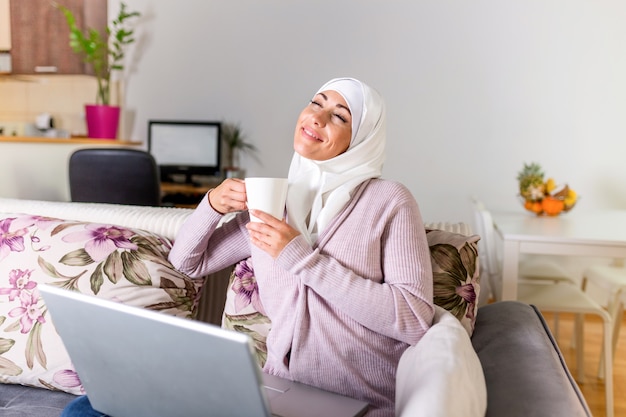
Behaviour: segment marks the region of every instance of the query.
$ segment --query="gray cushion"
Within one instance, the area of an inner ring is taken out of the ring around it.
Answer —
[[[59,391],[52,391],[40,388],[30,387],[20,385],[2,384],[0,387],[0,415],[3,417],[58,417],[65,405],[77,397],[74,395]]]
[[[483,306],[479,309],[472,343],[481,361],[487,385],[488,401],[486,416],[530,417],[535,416],[592,416],[582,394],[567,368],[559,349],[539,311],[533,306],[513,301],[504,301]]]

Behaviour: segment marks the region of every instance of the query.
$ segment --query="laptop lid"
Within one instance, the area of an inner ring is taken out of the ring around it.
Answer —
[[[262,373],[255,360],[251,338],[246,335],[201,322],[177,317],[41,284],[39,288],[50,312],[51,318],[63,341],[92,405],[95,409],[115,417],[169,417],[183,415],[187,417],[226,416],[266,417],[274,413],[286,417],[312,415],[349,417],[363,415],[367,409],[366,403]],[[270,390],[264,389],[264,379]]]

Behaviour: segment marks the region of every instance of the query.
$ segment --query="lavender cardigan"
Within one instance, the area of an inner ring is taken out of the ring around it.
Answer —
[[[432,278],[429,250],[422,220],[416,201],[404,186],[396,182],[374,179],[365,182],[357,188],[351,201],[320,235],[312,249],[301,235],[291,241],[276,259],[250,244],[245,225],[250,217],[244,211],[218,229],[221,215],[211,208],[206,197],[181,228],[169,257],[175,267],[191,276],[199,277],[220,270],[251,255],[262,303],[273,326],[267,340],[268,357],[263,371],[370,402],[372,410],[367,416],[393,416],[396,368],[400,357],[407,347],[416,344],[431,325],[434,312]]]

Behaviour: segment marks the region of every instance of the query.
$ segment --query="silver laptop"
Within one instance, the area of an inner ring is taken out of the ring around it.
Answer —
[[[50,286],[40,285],[39,289],[50,312],[51,318],[61,337],[93,407],[97,410],[115,417],[233,416],[240,417],[268,416],[273,415],[285,417],[329,416],[344,417],[362,416],[367,410],[367,403],[263,373],[256,363],[251,339],[246,335],[208,324],[126,305]]]

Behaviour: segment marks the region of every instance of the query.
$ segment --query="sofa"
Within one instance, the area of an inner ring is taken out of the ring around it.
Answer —
[[[253,338],[261,361],[264,349],[263,334],[271,325],[251,302],[243,306],[234,291],[242,264],[193,281],[176,270],[167,261],[167,254],[179,228],[190,213],[190,209],[117,205],[111,204],[54,202],[0,198],[0,415],[8,417],[57,417],[66,403],[84,392],[41,301],[37,296],[36,285],[43,282],[158,311],[249,332]],[[396,412],[397,416],[551,416],[591,416],[587,404],[571,375],[541,313],[531,305],[510,301],[477,306],[480,270],[477,255],[479,236],[471,236],[470,227],[461,223],[430,223],[427,228],[432,255],[437,309],[433,326],[418,344],[407,349],[400,361],[397,372]],[[470,289],[471,297],[443,298],[452,275],[455,285]],[[245,329],[238,317],[245,317],[249,325]],[[450,268],[460,269],[464,273],[450,272]]]

